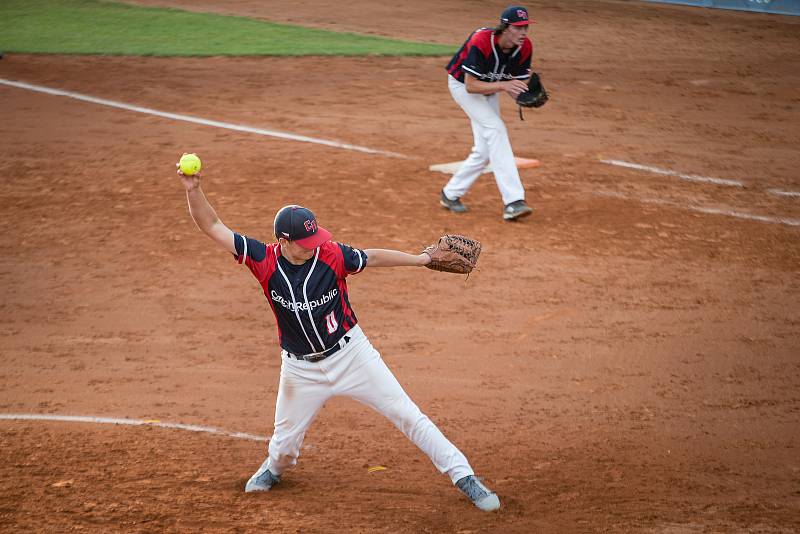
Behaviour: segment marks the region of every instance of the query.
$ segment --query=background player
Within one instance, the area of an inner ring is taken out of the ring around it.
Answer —
[[[530,74],[532,44],[527,35],[529,21],[526,7],[512,6],[503,11],[497,28],[480,28],[472,33],[448,64],[448,87],[453,98],[470,118],[474,140],[470,155],[441,191],[440,204],[454,212],[464,212],[468,209],[460,200],[480,175],[487,163],[491,164],[504,205],[503,216],[504,220],[514,220],[531,214],[533,210],[525,203],[525,195],[505,125],[500,115],[498,93],[505,92],[514,98],[527,89],[526,81]]]
[[[447,474],[458,488],[482,511],[499,510],[499,498],[477,479],[466,458],[410,399],[362,331],[349,301],[346,277],[363,271],[366,267],[424,266],[432,259],[425,253],[414,255],[395,250],[377,249],[361,250],[331,241],[331,233],[319,226],[311,210],[295,205],[286,206],[278,211],[274,220],[274,232],[278,242],[268,244],[234,232],[224,225],[208,202],[201,188],[199,175],[185,176],[179,171],[192,217],[199,228],[215,242],[249,268],[260,284],[277,321],[282,360],[273,434],[269,442],[267,458],[246,484],[245,492],[266,491],[279,482],[286,469],[295,465],[306,431],[325,402],[333,396],[347,396],[362,402],[385,416],[428,456],[440,472]]]

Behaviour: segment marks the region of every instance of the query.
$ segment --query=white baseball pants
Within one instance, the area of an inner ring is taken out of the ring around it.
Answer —
[[[515,161],[507,130],[500,114],[499,93],[488,95],[472,94],[467,92],[465,85],[448,74],[448,86],[453,99],[457,102],[470,118],[474,140],[474,145],[469,156],[443,189],[446,196],[451,199],[461,198],[481,174],[487,163],[491,163],[492,168],[504,205],[520,200],[524,200],[525,193]]]
[[[448,475],[454,483],[462,477],[474,474],[466,458],[420,410],[405,392],[360,328],[356,326],[347,333],[352,338],[343,348],[324,360],[314,363],[292,359],[283,351],[279,386],[275,415],[274,431],[269,443],[267,468],[275,475],[280,475],[288,468],[296,464],[305,433],[326,401],[333,396],[347,396],[365,404],[386,417],[429,457],[439,471]]]

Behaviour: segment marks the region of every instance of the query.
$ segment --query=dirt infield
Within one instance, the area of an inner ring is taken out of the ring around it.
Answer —
[[[394,158],[196,125],[0,84],[0,288],[0,413],[101,416],[200,425],[264,436],[270,435],[280,361],[273,318],[252,278],[193,226],[173,164],[184,150],[203,157],[206,191],[223,220],[233,229],[268,240],[274,210],[292,201],[310,206],[337,240],[359,246],[418,250],[444,232],[463,232],[484,242],[481,269],[468,279],[417,269],[368,270],[350,281],[351,300],[364,329],[413,399],[462,450],[504,503],[499,513],[489,515],[474,509],[392,425],[353,401],[333,400],[309,431],[298,465],[274,492],[244,495],[243,484],[264,458],[263,442],[179,429],[28,420],[0,420],[0,531],[263,532],[796,532],[800,526],[800,127],[800,19],[621,1],[531,3],[535,60],[553,99],[521,122],[507,97],[502,104],[516,154],[543,162],[521,173],[535,215],[520,223],[503,223],[499,195],[489,174],[464,199],[472,211],[459,217],[436,203],[446,176],[428,171],[428,165],[465,158],[471,139],[468,122],[447,93],[443,58],[234,58],[180,59],[7,55],[0,61],[0,77],[160,110],[361,145],[409,156]],[[141,4],[180,6],[404,38],[459,44],[473,28],[493,22],[505,3],[446,1],[432,8],[420,0],[389,7],[359,1],[352,4],[152,0]],[[616,159],[676,172],[682,177],[601,163]]]

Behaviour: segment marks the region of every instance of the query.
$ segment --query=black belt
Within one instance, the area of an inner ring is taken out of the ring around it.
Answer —
[[[351,340],[350,336],[345,335],[334,346],[319,353],[315,353],[304,355],[297,355],[287,351],[288,356],[297,360],[312,362],[322,361],[335,353],[346,345]]]

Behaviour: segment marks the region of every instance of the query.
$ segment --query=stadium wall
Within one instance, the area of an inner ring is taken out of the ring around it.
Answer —
[[[715,8],[740,10],[769,13],[789,15],[800,15],[800,0],[644,0],[650,2],[688,5]]]

